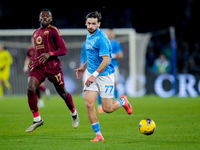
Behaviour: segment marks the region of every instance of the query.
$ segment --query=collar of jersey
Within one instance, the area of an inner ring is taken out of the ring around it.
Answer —
[[[90,37],[95,36],[99,33],[100,29],[98,27],[97,29],[93,35],[90,35],[92,36]]]

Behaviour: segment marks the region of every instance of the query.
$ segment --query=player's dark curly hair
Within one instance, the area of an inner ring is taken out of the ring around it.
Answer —
[[[95,12],[91,12],[87,15],[85,19],[87,20],[89,18],[97,18],[98,22],[100,22],[102,18],[101,15],[101,13],[98,13],[96,10]]]
[[[47,11],[51,14],[52,17],[52,13],[51,10],[47,8],[43,8],[40,12],[39,16],[42,12]]]

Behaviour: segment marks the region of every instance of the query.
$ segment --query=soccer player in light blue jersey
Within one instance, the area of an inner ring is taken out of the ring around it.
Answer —
[[[123,53],[121,44],[115,39],[115,34],[113,30],[114,29],[109,29],[107,34],[109,39],[111,43],[112,49],[112,54],[111,52],[112,59],[111,61],[115,69],[114,77],[115,79],[114,87],[115,87],[114,93],[114,97],[117,98],[118,98],[118,91],[116,87],[117,83],[119,79],[119,65],[118,61],[119,59],[123,59]]]
[[[82,46],[81,54],[80,61],[80,66],[85,65],[83,64],[87,61],[86,50],[86,41],[85,41]],[[97,100],[98,104],[97,109],[98,107],[98,113],[103,113],[104,112],[102,108],[101,99],[100,95],[99,93]],[[84,86],[85,75],[86,71],[83,76],[82,82],[83,80],[83,84]],[[83,95],[83,94],[84,93],[80,94]]]
[[[119,100],[113,100],[114,82],[114,67],[111,62],[111,51],[112,51],[110,42],[107,36],[103,31],[99,29],[100,26],[101,14],[97,12],[90,12],[86,17],[86,22],[85,24],[88,30],[86,38],[86,48],[87,60],[84,65],[75,70],[78,80],[83,76],[84,71],[86,71],[86,75],[84,89],[84,94],[85,102],[87,110],[87,114],[90,122],[93,129],[97,136],[90,142],[104,141],[104,139],[100,129],[99,121],[97,113],[95,109],[95,102],[99,93],[102,99],[102,107],[105,113],[110,113],[118,109],[123,106],[126,111],[129,115],[132,114],[132,107],[128,100],[124,94]]]

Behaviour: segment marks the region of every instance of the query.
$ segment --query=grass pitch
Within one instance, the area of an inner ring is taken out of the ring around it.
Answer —
[[[32,115],[29,109],[26,97],[6,97],[2,100],[0,100],[0,149],[3,150],[22,150],[26,149],[33,150],[37,149],[48,150],[61,150],[65,149],[92,150],[96,149],[103,150],[119,149],[128,150],[142,150],[151,149],[155,150],[182,149],[200,149],[200,98],[178,98],[174,97],[165,99],[154,96],[147,96],[140,98],[128,98],[133,107],[133,114],[128,116],[123,108],[121,108],[115,112],[108,114],[104,113],[99,115],[101,130],[106,141],[94,143],[90,142],[95,136],[87,117],[84,99],[77,95],[73,95],[75,105],[78,109],[80,120],[80,126],[76,129],[73,128],[71,124],[71,116],[63,100],[58,96],[52,96],[50,100],[45,99],[45,108],[41,108],[39,109],[41,117],[44,119],[44,125],[38,128],[34,132],[28,133],[24,131],[33,123]],[[155,133],[149,136],[142,135],[139,131],[138,126],[139,122],[144,118],[150,118],[154,120],[157,127]]]

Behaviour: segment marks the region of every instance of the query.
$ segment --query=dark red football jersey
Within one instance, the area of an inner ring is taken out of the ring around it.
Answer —
[[[35,51],[35,55],[34,57],[35,59],[33,63],[33,67],[40,66],[46,68],[44,69],[51,68],[61,68],[61,62],[58,56],[66,55],[67,53],[67,49],[64,41],[58,29],[55,27],[51,25],[48,26],[44,28],[39,28],[33,33],[34,45]],[[53,52],[55,56],[51,56],[45,63],[39,63],[38,59],[37,58],[43,53],[47,53],[49,52]]]

